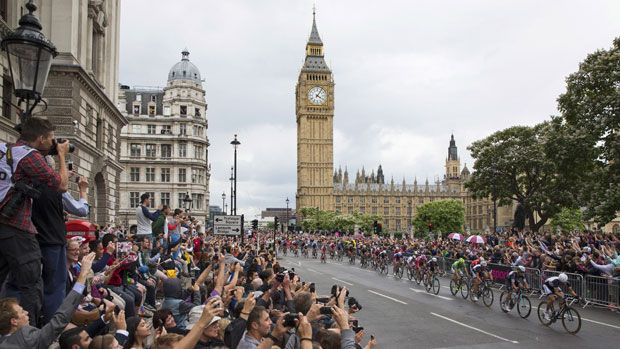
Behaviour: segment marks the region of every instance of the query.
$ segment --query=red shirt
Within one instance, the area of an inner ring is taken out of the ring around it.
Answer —
[[[17,165],[13,164],[14,168],[14,173],[13,177],[14,181],[24,180],[27,184],[32,185],[35,181],[37,185],[45,185],[51,188],[59,188],[61,180],[60,175],[53,170],[47,163],[44,157],[40,152],[35,150],[26,155]],[[36,229],[31,220],[32,206],[32,199],[26,199],[21,209],[17,210],[16,215],[9,219],[0,217],[0,223],[12,226],[16,228],[33,234],[37,233]],[[12,197],[13,193],[10,189],[5,198],[0,205],[0,208],[8,200]],[[26,145],[25,141],[19,140],[14,146]]]

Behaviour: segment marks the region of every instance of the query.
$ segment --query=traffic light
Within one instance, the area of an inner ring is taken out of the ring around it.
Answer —
[[[254,230],[257,230],[258,228],[258,221],[259,220],[255,219],[251,221],[252,225],[252,229]]]
[[[276,230],[278,230],[279,219],[280,218],[276,217],[274,219],[274,230],[278,231]]]
[[[373,223],[373,231],[376,235],[378,232],[378,222],[375,220]]]
[[[382,224],[380,223],[378,223],[377,228],[378,233],[381,233],[382,231]]]

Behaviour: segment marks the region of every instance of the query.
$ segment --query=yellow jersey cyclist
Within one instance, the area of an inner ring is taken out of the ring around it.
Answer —
[[[465,259],[462,257],[456,261],[451,265],[452,278],[457,284],[463,276],[463,274],[469,276],[469,273],[466,266]]]
[[[512,298],[512,293],[517,292],[520,288],[525,289],[529,289],[529,286],[525,277],[525,273],[526,269],[524,266],[517,266],[514,270],[509,273],[506,278],[506,286],[507,296],[505,299],[505,303],[500,305],[506,309],[510,309],[514,306]]]
[[[556,299],[559,299],[561,304],[565,302],[564,294],[561,288],[562,285],[566,285],[567,288],[573,297],[578,297],[575,291],[571,287],[568,283],[568,276],[564,273],[562,273],[557,276],[551,277],[545,280],[543,284],[543,294],[547,296],[547,308],[543,315],[546,320],[550,320],[553,314],[554,310],[553,304]]]

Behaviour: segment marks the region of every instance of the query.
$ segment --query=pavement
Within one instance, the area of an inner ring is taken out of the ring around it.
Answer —
[[[539,322],[536,310],[541,300],[531,295],[532,311],[528,319],[522,319],[514,309],[508,314],[503,313],[499,307],[500,292],[495,292],[494,302],[488,309],[481,301],[477,303],[452,296],[449,289],[449,278],[440,277],[441,290],[438,295],[431,295],[422,287],[404,276],[402,280],[379,274],[375,270],[359,268],[359,260],[354,267],[346,261],[329,260],[323,265],[319,259],[278,255],[280,264],[288,269],[294,268],[303,281],[316,283],[318,294],[327,296],[333,284],[345,286],[350,290],[350,296],[355,297],[363,307],[362,311],[354,315],[359,319],[359,325],[365,328],[366,335],[362,342],[364,346],[372,333],[377,339],[377,348],[578,348],[617,348],[620,341],[620,314],[599,309],[576,307],[582,318],[581,330],[575,335],[568,334],[559,321],[547,327]]]

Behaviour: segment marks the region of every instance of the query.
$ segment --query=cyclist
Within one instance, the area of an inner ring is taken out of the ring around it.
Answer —
[[[425,272],[425,268],[427,260],[427,258],[425,254],[421,253],[417,258],[416,256],[416,260],[415,264],[417,272],[419,276],[418,280],[420,280],[422,276],[423,276]]]
[[[528,289],[529,286],[525,278],[525,274],[526,268],[522,265],[515,267],[515,269],[508,274],[506,278],[506,283],[507,297],[505,298],[505,302],[501,306],[505,309],[510,309],[515,305],[512,302],[512,295],[513,291],[516,292],[520,289],[518,288]]]
[[[452,276],[453,274],[452,279],[456,282],[454,283],[458,283],[463,276],[463,274],[469,276],[469,273],[466,267],[465,258],[461,257],[451,265]]]
[[[317,242],[318,241],[314,240],[311,242],[312,250],[312,255],[315,259],[317,255],[317,249],[318,247]]]
[[[473,294],[474,301],[476,301],[479,288],[479,285],[482,281],[487,279],[492,280],[492,277],[489,272],[486,261],[482,260],[476,265],[472,269],[472,275],[474,276],[473,283],[473,288],[474,296]]]
[[[323,243],[321,247],[321,256],[320,258],[322,262],[326,260],[327,243]]]
[[[436,257],[432,257],[430,261],[428,261],[426,266],[427,272],[429,275],[429,277],[432,277],[438,269],[438,264],[437,259]]]
[[[576,293],[571,287],[568,283],[568,276],[564,273],[562,273],[557,276],[551,277],[546,279],[543,284],[543,294],[547,296],[547,308],[544,314],[545,320],[550,320],[553,313],[553,304],[557,297],[559,299],[561,304],[565,303],[564,294],[560,287],[565,284],[567,288],[573,297],[577,297]]]
[[[397,272],[401,266],[402,253],[399,251],[397,251],[393,256],[393,275],[396,276]]]

